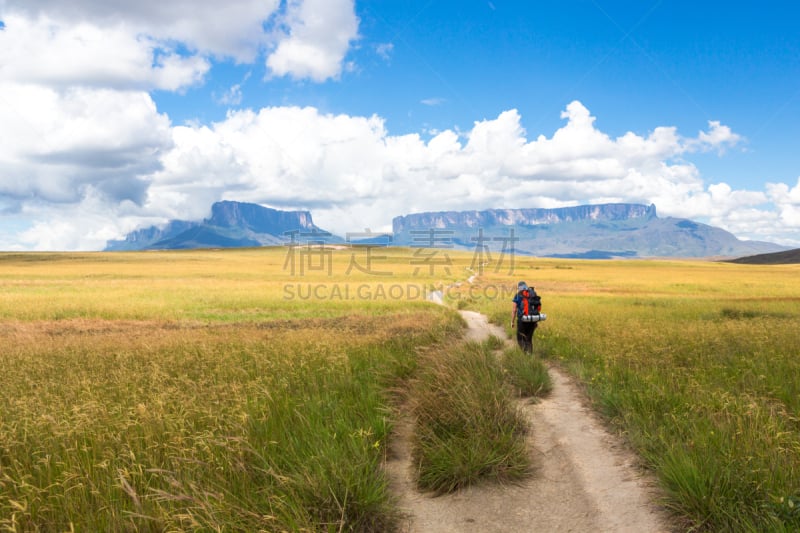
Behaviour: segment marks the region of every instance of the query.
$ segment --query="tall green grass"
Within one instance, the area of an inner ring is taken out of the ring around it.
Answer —
[[[660,307],[659,319],[652,318],[649,324],[640,318],[636,335],[626,334],[613,326],[614,342],[606,343],[570,334],[572,346],[560,350],[556,341],[550,352],[578,365],[571,365],[591,386],[592,394],[605,414],[625,429],[658,473],[670,497],[670,506],[699,526],[717,530],[793,530],[800,527],[800,515],[791,508],[800,494],[800,436],[798,422],[798,373],[800,369],[795,353],[800,342],[796,319],[730,319],[714,305],[682,302],[678,311]],[[692,321],[679,318],[688,313],[698,315]],[[586,312],[608,306],[585,305]]]
[[[530,456],[524,440],[529,429],[523,416],[517,409],[512,392],[504,380],[504,373],[490,342],[460,344],[430,354],[421,361],[419,371],[411,388],[412,412],[416,422],[412,457],[417,473],[417,484],[423,490],[439,493],[449,493],[478,482],[509,481],[522,479],[530,473]]]
[[[511,347],[504,350],[502,354],[502,365],[505,371],[506,379],[518,396],[525,398],[533,398],[545,396],[552,391],[552,381],[547,370],[541,359],[525,352],[516,347]]]
[[[396,315],[379,320],[358,316],[339,323],[336,335],[325,328],[273,331],[252,327],[227,327],[143,332],[134,330],[105,334],[93,330],[90,340],[70,336],[48,345],[47,336],[31,332],[33,342],[3,351],[0,387],[0,526],[10,530],[93,531],[237,530],[387,531],[396,518],[381,465],[392,420],[393,388],[414,369],[416,347],[456,333],[459,322],[437,309],[425,317]],[[381,332],[359,338],[363,326]]]

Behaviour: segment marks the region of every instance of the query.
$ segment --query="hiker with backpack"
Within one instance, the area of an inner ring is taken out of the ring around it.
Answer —
[[[533,287],[528,287],[524,281],[520,281],[518,285],[518,290],[513,300],[514,305],[511,323],[511,328],[517,327],[517,340],[518,344],[523,351],[527,353],[532,353],[534,332],[538,325],[538,322],[547,318],[541,311],[541,299],[535,291]]]

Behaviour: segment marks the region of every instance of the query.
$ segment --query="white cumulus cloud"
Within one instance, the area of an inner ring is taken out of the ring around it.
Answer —
[[[275,49],[268,57],[266,63],[273,73],[279,76],[289,75],[294,78],[307,78],[320,82],[339,75],[343,61],[352,41],[357,38],[358,22],[354,9],[354,0],[289,0],[283,24],[286,28]]]
[[[417,135],[391,136],[380,118],[320,114],[315,108],[272,108],[231,113],[225,121],[209,127],[175,127],[175,149],[164,158],[165,167],[153,179],[152,198],[181,196],[187,202],[196,197],[250,200],[275,206],[312,208],[316,216],[334,231],[347,231],[353,224],[387,228],[391,216],[416,210],[551,206],[606,201],[657,201],[667,211],[684,209],[683,216],[696,216],[715,204],[718,212],[729,212],[737,202],[763,202],[763,195],[738,191],[726,194],[706,189],[697,169],[691,163],[668,161],[693,149],[698,140],[682,138],[672,128],[657,128],[646,137],[629,133],[615,140],[594,127],[594,119],[582,104],[573,101],[563,115],[567,122],[549,138],[542,136],[529,142],[517,110],[504,111],[495,119],[477,122],[464,137],[449,129],[426,141]],[[725,197],[726,210],[720,207],[720,198]]]
[[[201,82],[209,70],[211,58],[230,58],[239,63],[252,63],[269,50],[267,62],[275,75],[320,81],[337,76],[343,69],[345,56],[358,34],[358,23],[352,0],[294,0],[283,4],[278,0],[144,0],[133,2],[118,0],[8,0],[0,4],[0,19],[5,23],[0,38],[0,80],[50,84],[176,90]]]
[[[0,83],[0,196],[13,199],[31,198],[56,203],[79,202],[89,187],[106,195],[110,201],[132,200],[142,202],[147,188],[146,177],[161,165],[160,157],[172,144],[168,117],[158,113],[149,95],[142,92],[121,92],[105,89],[77,88],[61,91],[30,85]]]
[[[138,35],[129,27],[124,24],[102,27],[83,21],[72,23],[52,19],[46,16],[31,19],[16,15],[5,17],[6,27],[0,34],[0,80],[19,83],[31,83],[51,87],[85,86],[124,89],[133,88],[174,90],[200,82],[211,66],[208,61],[198,56],[181,57],[171,48],[162,46],[150,38]]]
[[[280,0],[229,0],[222,2],[215,0],[140,0],[133,2],[121,0],[6,0],[5,10],[10,13],[18,13],[35,20],[42,17],[63,22],[66,26],[85,23],[100,28],[123,25],[129,28],[133,35],[145,35],[160,41],[177,41],[200,53],[232,57],[239,61],[253,62],[260,48],[266,41],[264,25],[279,8]]]

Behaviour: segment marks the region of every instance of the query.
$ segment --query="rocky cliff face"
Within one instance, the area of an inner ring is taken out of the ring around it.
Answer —
[[[311,231],[318,229],[313,223],[311,213],[307,211],[282,211],[264,207],[256,204],[231,201],[222,201],[213,204],[211,217],[203,222],[209,225],[228,228],[238,228],[259,233],[266,233],[274,235],[280,235],[286,232],[298,230]]]
[[[583,221],[615,221],[639,219],[645,220],[657,217],[655,205],[646,206],[638,204],[602,204],[550,209],[537,208],[529,209],[493,209],[481,211],[445,212],[432,212],[406,215],[393,218],[393,230],[396,235],[413,228],[418,229],[473,228],[499,226],[524,226],[547,225]]]
[[[173,249],[223,247],[239,247],[281,244],[289,240],[288,232],[325,232],[314,225],[311,214],[307,211],[284,211],[268,208],[255,204],[230,201],[223,201],[212,204],[211,217],[201,221],[191,221],[173,220],[163,226],[153,226],[135,231],[127,235],[124,240],[108,241],[106,251],[157,249]]]

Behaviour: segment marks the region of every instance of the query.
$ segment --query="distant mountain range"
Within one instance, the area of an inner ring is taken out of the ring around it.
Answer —
[[[772,243],[740,240],[727,231],[686,219],[657,217],[655,205],[625,204],[619,203],[548,209],[523,209],[418,213],[393,218],[392,245],[436,248],[443,247],[474,250],[479,246],[486,250],[513,252],[544,257],[587,258],[640,257],[735,257],[783,251],[788,249]],[[128,234],[124,240],[109,241],[106,251],[126,250],[248,247],[286,244],[292,240],[302,244],[310,242],[344,243],[344,239],[316,227],[309,211],[282,211],[248,203],[225,201],[213,204],[211,217],[202,221],[173,220],[163,226],[141,229]],[[360,244],[384,245],[388,238],[361,241]]]

